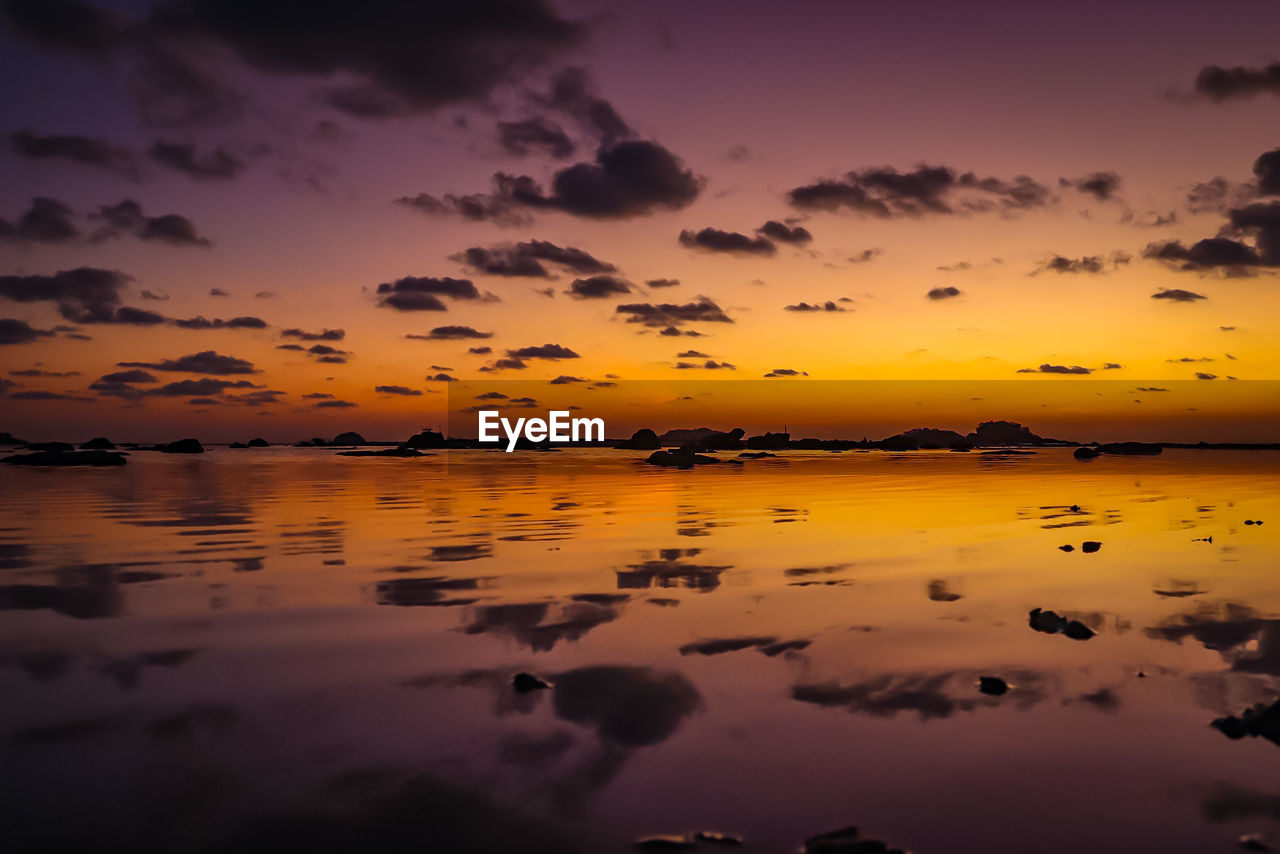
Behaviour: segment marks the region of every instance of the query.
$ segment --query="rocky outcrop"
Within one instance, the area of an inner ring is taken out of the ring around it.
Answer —
[[[746,443],[748,449],[756,451],[785,449],[790,439],[790,434],[786,432],[772,433],[767,431],[765,434],[749,437]]]
[[[965,437],[970,442],[977,445],[1007,445],[1042,444],[1047,440],[1035,434],[1028,428],[1015,422],[1003,421],[989,421],[980,423],[974,431]]]
[[[27,443],[7,432],[0,432],[0,445],[20,445]]]
[[[108,439],[104,437],[97,437],[80,444],[80,450],[115,450],[116,445]]]
[[[262,448],[269,447],[269,443],[263,438],[258,437],[250,440],[247,444],[248,447],[253,448]]]
[[[1078,460],[1091,460],[1101,456],[1101,451],[1091,447],[1083,446],[1075,449],[1073,453],[1074,458]]]
[[[403,443],[404,447],[419,449],[430,448],[442,448],[446,447],[446,440],[443,433],[427,429],[424,429],[419,433],[412,436]]]
[[[327,444],[335,446],[351,446],[364,445],[368,443],[361,434],[353,431],[346,431],[335,436],[333,440]]]
[[[1162,453],[1163,448],[1160,444],[1137,442],[1116,442],[1114,443],[1105,443],[1099,446],[1098,450],[1102,453],[1110,455],[1157,455]]]
[[[671,450],[659,450],[650,455],[645,462],[650,465],[688,469],[696,465],[715,464],[724,462],[716,457],[698,454],[684,448]]]
[[[192,438],[186,438],[167,443],[154,446],[151,450],[167,453],[196,454],[204,453],[204,448],[198,439]]]
[[[636,450],[655,450],[661,448],[661,441],[655,432],[648,428],[643,428],[634,432],[630,439],[619,443],[616,447],[621,449]]]
[[[412,448],[400,446],[375,451],[371,450],[356,450],[339,452],[336,454],[342,456],[361,457],[413,457],[432,456],[429,454],[424,454]]]

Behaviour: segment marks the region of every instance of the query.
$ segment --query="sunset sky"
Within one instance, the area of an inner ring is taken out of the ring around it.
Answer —
[[[1178,412],[1200,408],[1195,384],[1280,378],[1280,6],[1271,0],[1214,3],[890,3],[327,2],[295,0],[158,0],[154,3],[0,0],[0,358],[1,428],[26,438],[295,439],[352,429],[390,439],[445,420],[448,378],[560,383],[561,389],[634,380],[1017,380],[1032,403],[1052,384],[1114,379],[1124,385],[1101,417],[1137,425],[1131,389],[1181,381]],[[1205,438],[1230,435],[1237,406],[1196,430]],[[940,423],[903,404],[903,422],[970,430],[973,420]],[[620,386],[599,386],[574,401],[585,408]]]

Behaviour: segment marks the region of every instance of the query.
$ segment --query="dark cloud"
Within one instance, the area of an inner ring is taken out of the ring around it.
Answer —
[[[398,385],[380,385],[375,387],[375,392],[382,394],[405,396],[422,396],[422,391]]]
[[[931,289],[927,292],[926,297],[930,300],[936,301],[954,298],[962,294],[961,290],[953,286],[939,286]]]
[[[1242,242],[1224,237],[1214,237],[1200,240],[1190,246],[1186,246],[1178,240],[1147,244],[1142,253],[1144,258],[1155,260],[1179,270],[1204,272],[1220,270],[1230,275],[1249,275],[1253,269],[1264,265],[1257,249]]]
[[[575,279],[566,293],[578,299],[595,299],[606,298],[631,292],[631,285],[626,280],[616,276],[608,275],[596,275],[586,278]]]
[[[681,361],[675,363],[674,368],[680,370],[702,369],[713,370],[736,370],[736,366],[727,362],[718,362],[714,360],[708,359],[700,364]]]
[[[276,74],[309,75],[324,80],[329,105],[352,115],[374,118],[435,109],[450,104],[486,101],[495,89],[583,40],[584,26],[562,19],[544,0],[508,0],[497,5],[452,4],[445,7],[394,0],[370,0],[357,14],[344,3],[298,4],[285,0],[171,0],[152,13],[151,27],[166,35],[209,39],[229,47],[242,61],[259,71]]]
[[[539,359],[556,360],[580,358],[579,354],[569,348],[556,344],[548,344],[524,347],[507,351],[507,355],[515,360],[530,359]]]
[[[650,327],[660,327],[673,328],[689,323],[718,322],[731,323],[734,321],[714,301],[706,297],[699,297],[696,301],[683,304],[662,303],[658,304],[646,303],[623,304],[616,307],[616,313],[627,316],[627,323],[640,323]],[[678,330],[673,334],[680,334]]]
[[[492,353],[492,348],[488,346],[482,346],[469,348],[467,352],[474,355],[486,355]]]
[[[175,319],[171,321],[173,325],[186,329],[200,330],[223,329],[264,329],[269,325],[260,318],[252,316],[235,317],[227,320],[219,319],[210,320],[202,316],[198,316],[190,319]]]
[[[1182,289],[1174,289],[1162,288],[1157,292],[1151,295],[1152,299],[1166,300],[1178,302],[1191,302],[1208,299],[1205,295]]]
[[[404,277],[392,283],[378,284],[376,291],[381,297],[378,304],[383,307],[389,307],[401,311],[446,311],[446,307],[439,297],[443,296],[457,300],[480,300],[481,296],[474,283],[466,279],[422,277]]]
[[[68,377],[81,375],[79,371],[50,371],[38,368],[11,370],[8,372],[10,376],[31,377]]]
[[[1280,63],[1273,63],[1267,66],[1256,68],[1237,66],[1228,68],[1215,65],[1204,66],[1198,73],[1194,84],[1196,93],[1217,102],[1235,98],[1245,98],[1267,93],[1280,95]]]
[[[681,280],[673,278],[659,278],[655,279],[646,280],[645,284],[649,287],[658,289],[663,288],[679,286]]]
[[[1045,363],[1034,369],[1031,368],[1019,369],[1017,373],[1041,373],[1082,375],[1092,373],[1092,369],[1080,366],[1068,366]]]
[[[11,345],[29,343],[43,337],[49,337],[55,335],[53,331],[34,328],[25,321],[13,318],[0,318],[0,345]]]
[[[119,237],[124,233],[129,233],[144,241],[157,241],[180,247],[184,246],[211,247],[213,243],[200,235],[191,220],[178,214],[168,214],[156,217],[145,216],[140,204],[134,200],[126,199],[114,205],[101,205],[97,212],[88,214],[91,220],[101,221],[106,223],[93,234],[94,241]]]
[[[499,358],[489,365],[478,368],[482,372],[488,372],[504,370],[523,370],[529,366],[519,358]]]
[[[10,394],[9,398],[13,400],[69,400],[83,402],[90,399],[85,398],[74,395],[44,390],[29,390]]]
[[[535,240],[516,244],[489,248],[472,247],[453,257],[478,273],[511,277],[552,278],[543,262],[551,263],[581,274],[599,274],[616,272],[617,268],[612,264],[600,260],[582,250],[571,247],[561,247],[548,241]]]
[[[1216,374],[1205,372],[1196,372],[1195,376],[1197,380],[1201,380],[1210,381],[1219,378]]]
[[[40,135],[28,130],[21,130],[8,135],[14,152],[20,156],[32,160],[61,160],[108,169],[129,178],[136,178],[138,173],[136,156],[128,149],[114,145],[103,139],[78,135],[64,135],[60,134]]]
[[[46,301],[56,303],[63,318],[76,323],[114,323],[140,325],[155,325],[164,322],[165,318],[158,314],[120,305],[122,291],[132,279],[127,275],[118,271],[87,267],[74,268],[50,275],[0,276],[0,297],[23,303]]]
[[[862,251],[848,258],[848,262],[854,264],[867,263],[884,252],[879,248],[871,248]]]
[[[552,77],[548,94],[533,97],[536,104],[565,115],[596,140],[600,147],[608,147],[632,136],[634,132],[609,101],[599,95],[595,85],[586,69],[578,66],[570,66],[561,69]]]
[[[95,5],[74,0],[7,0],[0,8],[16,31],[43,47],[92,55],[100,55],[110,51],[122,40],[125,22],[114,12]]]
[[[298,328],[281,329],[281,337],[293,338],[305,341],[342,341],[345,336],[345,329],[324,329],[319,332],[308,332]]]
[[[783,310],[794,312],[843,312],[849,310],[840,306],[834,301],[829,300],[819,304],[811,304],[804,302],[785,306]]]
[[[219,354],[212,350],[207,350],[173,359],[168,359],[157,362],[118,362],[119,367],[139,368],[170,372],[196,373],[214,375],[229,375],[258,373],[252,362],[232,356]]]
[[[497,126],[499,142],[506,153],[518,156],[527,156],[536,151],[544,153],[556,159],[566,159],[575,153],[576,147],[571,139],[560,126],[541,118],[535,118],[519,121],[499,122]]]
[[[47,197],[32,198],[31,206],[14,223],[0,217],[0,241],[51,243],[64,243],[77,239],[80,235],[79,230],[72,221],[73,211],[63,202]]]
[[[206,378],[193,380],[189,379],[173,382],[147,391],[146,395],[165,397],[201,397],[220,396],[225,389],[244,389],[262,388],[246,380],[231,381]]]
[[[1033,271],[1032,275],[1042,272],[1071,273],[1090,273],[1095,274],[1104,272],[1106,268],[1105,259],[1101,256],[1086,256],[1076,259],[1055,255],[1041,264]]]
[[[356,408],[359,404],[339,399],[322,400],[314,405],[318,408],[333,408],[337,409]]]
[[[813,237],[809,231],[801,226],[789,226],[781,222],[770,220],[756,230],[760,234],[767,238],[776,242],[798,245],[803,245],[812,241]]]
[[[789,202],[798,209],[835,211],[842,209],[877,217],[966,214],[995,210],[1012,213],[1046,206],[1053,199],[1049,188],[1026,176],[1017,176],[1011,182],[992,177],[980,178],[971,172],[959,173],[950,167],[922,165],[911,171],[900,172],[890,166],[849,172],[841,179],[825,180],[795,188],[789,192]]]
[[[1074,179],[1061,178],[1058,183],[1065,188],[1072,188],[1083,194],[1090,195],[1100,202],[1106,201],[1116,198],[1122,179],[1118,174],[1112,171],[1096,172]]]
[[[808,372],[787,368],[781,368],[779,369],[774,369],[763,375],[766,378],[778,378],[789,377],[808,376]]]
[[[183,173],[195,180],[229,180],[238,176],[243,170],[245,166],[244,162],[221,147],[202,155],[198,154],[194,144],[174,142],[158,138],[146,153],[156,163],[169,169]]]
[[[678,239],[680,244],[689,248],[718,252],[738,254],[773,255],[776,251],[775,245],[769,240],[763,237],[753,238],[737,232],[729,232],[707,227],[696,232],[689,230],[681,230]]]
[[[453,340],[476,339],[487,339],[492,337],[494,333],[490,332],[481,332],[469,326],[456,325],[434,327],[427,335],[411,334],[406,334],[406,339],[425,340]],[[481,349],[488,353],[488,348],[473,348],[470,352],[476,352]]]
[[[1258,157],[1253,166],[1258,195],[1280,195],[1280,147],[1263,154]]]
[[[480,193],[464,195],[447,194],[440,198],[424,192],[414,196],[396,198],[395,203],[427,215],[443,217],[454,216],[473,222],[490,222],[502,226],[524,225],[531,221],[530,216],[510,199],[500,196]]]

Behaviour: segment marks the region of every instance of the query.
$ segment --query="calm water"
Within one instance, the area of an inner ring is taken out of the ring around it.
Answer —
[[[138,453],[124,469],[0,472],[0,848],[208,850],[624,851],[640,836],[710,830],[743,835],[752,851],[794,851],[805,837],[847,825],[913,852],[1235,851],[1240,834],[1280,830],[1280,748],[1259,737],[1230,742],[1209,721],[1280,695],[1280,453],[1168,451],[1161,457],[1077,462],[1060,449],[1004,459],[968,454],[803,454],[684,472],[645,468],[630,452],[582,451],[540,455],[461,452],[413,460],[346,459],[321,450],[278,449],[176,457]],[[1038,606],[1085,622],[1097,635],[1086,642],[1032,630],[1027,611]],[[509,684],[523,670],[554,684],[522,695]],[[978,692],[980,675],[1010,682],[1003,697]]]

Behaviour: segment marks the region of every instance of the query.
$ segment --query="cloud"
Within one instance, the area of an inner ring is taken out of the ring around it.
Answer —
[[[857,264],[869,262],[884,252],[879,248],[871,248],[862,251],[852,256],[847,259],[849,263]]]
[[[244,162],[220,147],[202,155],[198,154],[194,144],[173,142],[158,138],[146,152],[152,161],[166,168],[183,173],[192,179],[200,181],[215,180],[229,180],[238,176],[245,167]]]
[[[47,197],[32,198],[31,206],[13,223],[0,217],[0,241],[43,243],[65,243],[77,239],[81,234],[72,221],[73,211],[63,202]]]
[[[223,329],[264,329],[269,325],[260,318],[252,316],[235,317],[227,320],[219,319],[210,320],[202,316],[198,316],[190,319],[175,319],[169,322],[180,328],[198,330]]]
[[[1082,375],[1092,373],[1092,369],[1079,366],[1068,366],[1045,363],[1034,369],[1031,368],[1019,369],[1017,373],[1042,373],[1059,374]]]
[[[600,147],[609,147],[634,135],[634,131],[618,113],[611,103],[599,95],[587,70],[579,66],[566,66],[553,75],[548,94],[534,96],[535,103],[566,116],[594,138]]]
[[[792,189],[788,195],[790,203],[798,209],[832,211],[844,209],[860,214],[883,218],[899,216],[948,215],[978,213],[996,210],[1006,213],[1014,213],[1046,206],[1053,199],[1049,188],[1024,175],[1006,181],[992,177],[980,178],[972,172],[959,173],[950,167],[921,165],[912,171],[901,172],[892,167],[880,167],[848,172],[843,178],[819,181]]]
[[[1239,98],[1246,98],[1265,93],[1280,95],[1280,63],[1273,63],[1259,68],[1252,68],[1243,66],[1227,67],[1212,65],[1202,67],[1195,80],[1194,89],[1197,94],[1216,102]]]
[[[658,289],[679,286],[681,280],[673,278],[646,279],[645,283],[648,287]]]
[[[689,248],[715,252],[749,255],[761,255],[770,256],[776,253],[776,247],[770,240],[763,237],[753,238],[737,232],[730,232],[708,227],[695,232],[690,230],[681,230],[678,239],[680,244]]]
[[[1205,295],[1182,289],[1174,289],[1162,288],[1156,293],[1152,294],[1151,299],[1167,300],[1178,302],[1191,302],[1208,299]]]
[[[382,394],[405,396],[422,396],[422,391],[398,385],[380,385],[375,387],[375,392]]]
[[[683,351],[677,354],[677,358],[710,358],[708,354],[695,350],[691,349],[689,350]]]
[[[575,279],[566,293],[578,299],[600,299],[631,292],[631,285],[626,280],[616,276],[606,275],[598,275],[585,278]]]
[[[556,159],[566,159],[575,153],[577,147],[561,127],[542,118],[534,118],[526,120],[499,122],[497,126],[499,142],[506,153],[517,156],[527,156],[538,150]]]
[[[157,241],[178,247],[185,246],[212,247],[211,241],[199,235],[195,226],[188,218],[173,213],[156,217],[149,217],[145,215],[139,203],[126,198],[117,204],[100,206],[97,212],[89,214],[89,219],[106,223],[91,236],[93,240],[98,241],[119,237],[123,233],[129,233],[144,241]]]
[[[683,361],[678,361],[674,366],[675,369],[683,370],[694,369],[701,369],[716,370],[720,369],[731,370],[736,370],[736,366],[727,362],[718,362],[714,360],[708,359],[700,364],[691,363]]]
[[[169,383],[163,386],[148,390],[146,394],[151,396],[172,397],[201,397],[218,396],[226,389],[253,388],[262,388],[246,380],[230,381],[207,378],[193,380],[189,379]]]
[[[336,329],[323,329],[319,332],[308,332],[298,328],[281,329],[281,337],[290,338],[306,341],[342,341],[345,337],[345,330],[340,328]]]
[[[99,55],[113,48],[123,36],[123,21],[115,12],[75,0],[10,0],[3,5],[2,11],[16,30],[37,44],[47,48]]]
[[[556,344],[548,344],[525,347],[506,351],[508,356],[517,360],[531,358],[553,360],[580,358],[579,354],[569,348]]]
[[[448,325],[433,328],[427,335],[413,334],[406,334],[406,339],[421,340],[454,340],[477,339],[487,339],[492,337],[494,333],[490,332],[481,332],[469,326],[461,325]],[[479,348],[473,348],[471,352],[476,352]],[[488,353],[488,348],[483,349]]]
[[[222,375],[251,374],[258,372],[250,361],[231,356],[219,354],[212,350],[207,350],[173,359],[168,359],[158,362],[120,362],[116,364],[121,367],[141,368],[169,372],[177,372]]]
[[[719,322],[732,323],[733,321],[714,301],[706,297],[699,297],[696,301],[683,304],[659,303],[639,303],[618,305],[615,310],[617,314],[626,315],[628,323],[641,323],[649,327],[661,327],[674,328],[689,323]],[[665,332],[661,334],[681,334],[678,330],[674,333]]]
[[[426,194],[398,199],[397,203],[434,215],[454,215],[475,221],[488,221],[508,225],[526,222],[531,211],[558,211],[583,218],[609,220],[645,216],[660,210],[679,210],[691,204],[700,194],[705,180],[685,167],[678,157],[656,142],[643,140],[628,140],[600,149],[594,162],[580,162],[554,173],[548,192],[533,177],[495,174],[493,191],[487,194],[447,195],[442,199]]]
[[[1217,379],[1217,375],[1212,373],[1204,372],[1196,372],[1195,376],[1197,380],[1213,380]]]
[[[43,330],[31,327],[26,321],[13,318],[0,318],[0,345],[13,345],[33,342],[40,338],[54,336],[54,332],[50,330]]]
[[[1280,147],[1260,155],[1256,160],[1253,166],[1258,195],[1280,195]]]
[[[804,302],[785,306],[783,310],[794,312],[843,312],[849,310],[840,306],[834,301],[829,300],[819,304],[811,304]]]
[[[1096,172],[1074,179],[1060,178],[1059,186],[1066,188],[1072,188],[1082,194],[1093,196],[1098,202],[1105,202],[1116,198],[1122,179],[1116,172],[1112,171]]]
[[[781,222],[770,220],[756,230],[760,234],[774,242],[798,245],[805,245],[813,240],[813,235],[805,228],[801,226],[789,226]]]
[[[1028,275],[1035,275],[1042,272],[1099,274],[1105,271],[1106,267],[1105,259],[1101,256],[1086,256],[1076,259],[1069,258],[1059,255],[1055,255],[1041,264]]]
[[[82,267],[69,270],[60,271],[52,275],[18,275],[0,276],[0,297],[23,303],[46,301],[56,303],[63,318],[76,323],[114,323],[138,325],[156,325],[165,321],[164,317],[156,313],[119,305],[122,291],[133,279],[122,272],[90,267]]]
[[[551,263],[580,274],[599,274],[616,272],[617,268],[612,264],[601,261],[583,250],[571,247],[561,247],[548,241],[535,240],[516,244],[489,248],[472,247],[453,257],[478,273],[492,275],[510,277],[553,278],[543,262]]]
[[[474,355],[486,355],[492,353],[492,347],[486,346],[481,346],[469,348],[467,352]]]
[[[315,405],[316,408],[328,408],[341,409],[356,408],[359,404],[339,399],[328,399],[319,401]]]
[[[107,169],[128,178],[136,179],[138,175],[136,156],[128,149],[114,145],[103,139],[77,135],[40,135],[28,130],[21,130],[9,135],[13,151],[20,156],[30,160],[60,160]]]
[[[441,372],[424,377],[428,381],[443,382],[455,382],[459,380],[446,373]]]
[[[787,368],[779,368],[770,371],[763,376],[766,378],[778,378],[787,377],[808,376],[808,372]]]
[[[587,382],[586,380],[579,377],[567,375],[559,375],[548,382],[552,385],[564,385]]]
[[[466,279],[422,277],[404,277],[392,283],[382,283],[377,286],[376,292],[382,295],[377,305],[403,311],[446,311],[446,307],[439,297],[444,296],[456,300],[480,300],[481,296],[474,283]]]
[[[935,301],[950,299],[960,296],[963,292],[959,289],[953,286],[939,286],[931,289],[926,293],[926,297],[930,300]]]

